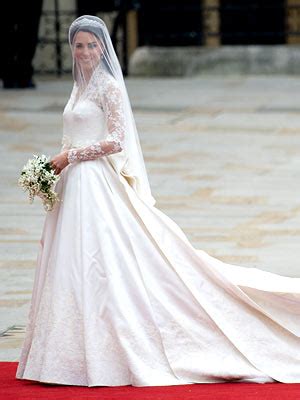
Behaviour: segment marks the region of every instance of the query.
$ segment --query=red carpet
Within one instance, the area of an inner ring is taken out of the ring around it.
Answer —
[[[0,400],[33,400],[37,399],[42,400],[48,399],[59,400],[87,400],[91,399],[108,400],[219,400],[295,400],[300,400],[300,384],[292,384],[270,383],[266,384],[244,383],[202,384],[175,386],[149,387],[134,387],[130,386],[116,387],[96,387],[92,388],[76,386],[54,386],[26,380],[19,380],[15,379],[15,374],[17,366],[17,362],[0,362]]]

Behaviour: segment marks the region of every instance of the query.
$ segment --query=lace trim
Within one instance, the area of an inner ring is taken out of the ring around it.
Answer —
[[[82,96],[85,98],[87,97],[95,102],[103,110],[105,115],[108,133],[103,141],[97,143],[89,144],[84,148],[77,149],[72,145],[70,137],[64,134],[62,139],[63,149],[68,151],[68,159],[70,163],[80,160],[91,160],[103,156],[112,154],[123,150],[125,137],[126,125],[124,113],[123,99],[123,95],[117,81],[110,75],[101,71],[95,71],[91,82]],[[76,143],[76,147],[83,147],[85,144],[80,141]]]

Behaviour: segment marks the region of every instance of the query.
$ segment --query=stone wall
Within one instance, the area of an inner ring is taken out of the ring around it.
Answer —
[[[191,76],[205,74],[287,74],[297,75],[300,74],[300,45],[270,45],[232,46],[226,45],[218,47],[143,47],[137,48],[131,57],[129,65],[129,74],[133,76]]]

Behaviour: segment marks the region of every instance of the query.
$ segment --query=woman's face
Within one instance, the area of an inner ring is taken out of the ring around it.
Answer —
[[[89,69],[94,67],[99,64],[100,59],[103,52],[103,46],[101,42],[97,39],[95,35],[88,32],[80,31],[75,35],[73,49],[74,47],[73,53],[76,60],[80,65],[84,69]]]

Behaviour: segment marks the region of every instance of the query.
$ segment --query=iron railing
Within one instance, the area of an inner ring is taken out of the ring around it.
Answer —
[[[40,74],[53,73],[59,76],[65,73],[71,73],[71,58],[68,40],[68,29],[71,23],[77,16],[77,11],[61,10],[59,7],[58,0],[54,0],[54,10],[43,10],[40,24],[41,28],[37,48],[37,64],[35,71]],[[118,10],[105,14],[111,25],[110,33],[112,41],[122,68],[124,75],[127,75],[128,62],[127,51],[127,39],[126,34],[127,30],[126,21],[126,14],[128,10],[124,7],[120,6]]]

